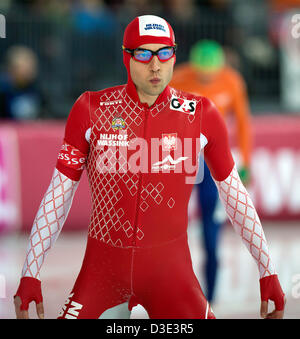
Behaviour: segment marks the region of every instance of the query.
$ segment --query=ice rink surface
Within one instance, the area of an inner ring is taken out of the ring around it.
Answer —
[[[235,233],[229,224],[223,228],[220,240],[219,253],[220,266],[216,290],[216,297],[212,307],[217,319],[252,319],[259,318],[260,301],[258,269],[255,262],[242,242],[239,236]],[[87,232],[80,232],[72,233],[63,231],[47,257],[41,271],[45,313],[45,318],[56,318],[73,286],[80,269],[85,249]],[[263,222],[263,226],[273,260],[281,283],[287,299],[285,319],[300,319],[300,222]],[[13,295],[16,291],[26,252],[28,235],[0,235],[0,319],[10,319],[15,317],[13,301]],[[204,253],[202,249],[201,228],[196,220],[189,228],[189,243],[195,272],[204,291],[205,287],[203,279],[203,269]],[[140,305],[133,309],[131,318],[136,319],[148,318],[147,313]],[[36,318],[34,303],[31,304],[29,313],[32,318]]]

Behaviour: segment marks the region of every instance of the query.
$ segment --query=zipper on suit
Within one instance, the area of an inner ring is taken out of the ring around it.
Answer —
[[[136,246],[136,242],[138,223],[138,218],[140,206],[141,195],[142,183],[142,178],[143,174],[140,170],[139,176],[137,193],[136,210],[135,218],[134,229],[133,245]],[[150,112],[150,108],[148,107],[146,108],[145,106],[144,111],[145,116],[144,129],[143,137],[145,140],[147,126],[148,118],[148,116]]]

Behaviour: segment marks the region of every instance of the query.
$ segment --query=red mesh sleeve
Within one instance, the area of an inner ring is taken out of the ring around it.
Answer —
[[[77,99],[72,108],[66,123],[65,134],[63,144],[58,156],[56,167],[58,170],[69,178],[77,181],[80,179],[89,150],[89,144],[86,138],[86,133],[90,126],[89,101],[89,92],[85,92]]]

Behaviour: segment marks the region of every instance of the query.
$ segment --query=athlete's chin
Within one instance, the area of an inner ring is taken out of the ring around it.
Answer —
[[[166,86],[164,86],[161,84],[154,84],[156,85],[151,85],[148,89],[148,94],[154,96],[160,95],[162,93]]]

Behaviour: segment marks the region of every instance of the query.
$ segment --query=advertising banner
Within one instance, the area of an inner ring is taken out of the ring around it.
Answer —
[[[14,128],[0,127],[0,233],[3,232],[19,229],[21,220],[20,195],[19,161],[18,152],[18,140]]]

